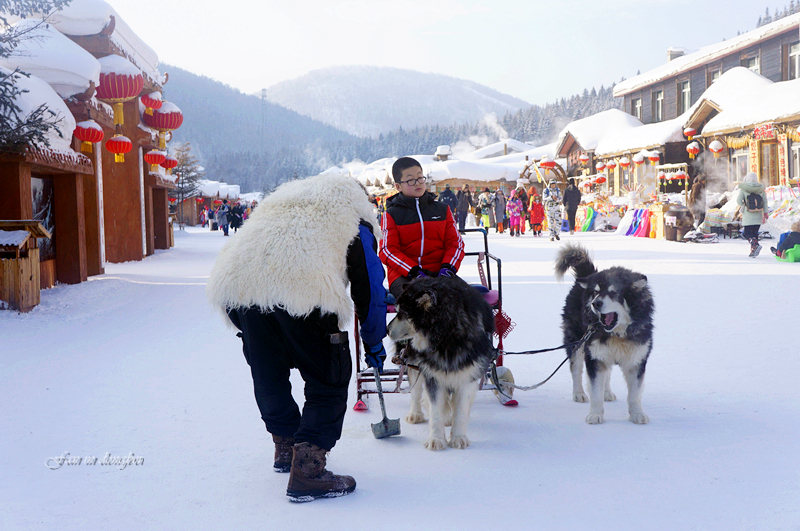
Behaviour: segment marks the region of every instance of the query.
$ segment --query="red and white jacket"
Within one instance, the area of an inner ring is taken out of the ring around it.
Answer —
[[[438,273],[443,264],[449,264],[457,271],[464,256],[464,244],[450,209],[444,204],[434,200],[431,194],[427,192],[421,197],[415,198],[397,194],[387,202],[387,208],[381,223],[382,236],[379,255],[382,262],[387,266],[389,287],[397,278],[406,276],[413,267],[417,266],[434,274]]]

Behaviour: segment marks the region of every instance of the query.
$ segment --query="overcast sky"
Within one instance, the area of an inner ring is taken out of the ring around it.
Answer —
[[[200,0],[162,0],[151,5],[138,0],[107,0],[136,32],[158,53],[160,60],[225,83],[249,93],[321,68],[339,65],[376,65],[411,69],[471,80],[532,103],[542,104],[601,85],[608,85],[666,63],[666,49],[673,46],[695,49],[753,29],[766,7],[783,9],[789,0],[766,3],[760,0],[525,0],[227,0],[213,3]]]

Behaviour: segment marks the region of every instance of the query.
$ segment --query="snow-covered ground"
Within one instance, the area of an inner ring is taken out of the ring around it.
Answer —
[[[561,243],[576,239],[591,249],[599,267],[623,265],[647,274],[657,303],[655,347],[649,362],[643,403],[651,424],[642,426],[627,422],[624,383],[617,368],[611,378],[619,401],[606,404],[606,424],[586,425],[587,404],[572,403],[569,372],[564,369],[539,390],[518,394],[519,407],[503,408],[489,391],[479,392],[472,413],[470,449],[429,452],[422,447],[428,425],[402,425],[402,437],[374,440],[369,425],[379,419],[377,399],[368,413],[347,412],[343,436],[329,458],[329,469],[356,477],[358,489],[346,498],[294,505],[284,498],[287,476],[271,471],[272,448],[252,395],[252,384],[240,343],[205,302],[204,285],[215,256],[226,239],[220,233],[191,228],[176,232],[176,247],[139,262],[107,265],[106,274],[79,285],[58,287],[42,293],[42,304],[26,315],[0,310],[0,456],[0,529],[19,530],[416,529],[644,529],[759,530],[800,529],[800,408],[796,389],[800,367],[795,330],[800,265],[776,262],[766,247],[758,259],[747,258],[748,244],[741,240],[702,245],[598,234],[563,235]],[[556,283],[552,263],[559,244],[536,238],[490,234],[490,250],[503,259],[505,309],[517,325],[505,343],[509,352],[561,345],[559,314],[572,280]],[[529,385],[542,379],[560,362],[561,353],[506,358],[518,384]],[[407,395],[387,395],[389,417],[404,417],[410,400]],[[144,461],[125,467],[101,464],[106,456],[128,457]],[[65,453],[85,459],[81,465],[46,466]],[[461,269],[468,281],[478,279],[474,262],[468,257]],[[302,400],[302,382],[294,375],[295,395]]]

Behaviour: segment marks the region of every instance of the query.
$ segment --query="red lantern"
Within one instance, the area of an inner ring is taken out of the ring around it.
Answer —
[[[115,163],[124,162],[124,154],[130,152],[133,146],[131,141],[127,137],[120,135],[115,135],[107,141],[105,145],[107,150],[115,154]]]
[[[167,170],[167,174],[170,175],[173,169],[178,166],[178,161],[176,158],[169,155],[165,155],[165,160],[160,163],[161,166]]]
[[[144,114],[142,118],[146,126],[159,131],[159,149],[166,149],[165,133],[177,129],[182,125],[183,119],[182,113],[178,107],[172,103],[164,101],[159,109],[154,109],[153,116]]]
[[[585,165],[586,164],[589,162],[590,158],[588,154],[584,153],[582,153],[579,157],[580,162]]]
[[[603,171],[606,167],[605,163],[603,161],[599,161],[596,165],[596,170],[599,172]]]
[[[709,144],[708,149],[714,154],[714,158],[719,158],[721,153],[724,151],[724,147],[722,143],[718,140],[714,140]]]
[[[77,123],[74,132],[75,137],[82,142],[81,145],[81,152],[92,153],[92,144],[103,141],[104,133],[101,126],[91,119]]]
[[[215,200],[212,202],[216,205],[222,204],[222,200]]]
[[[167,155],[163,152],[155,150],[151,150],[143,155],[145,162],[151,165],[151,171],[153,172],[157,171],[157,166],[165,161]]]
[[[663,181],[666,180],[667,177],[665,172],[661,171],[659,171],[657,175],[657,177],[658,179]]]
[[[700,146],[698,142],[694,141],[687,145],[686,149],[690,156],[690,159],[694,159],[696,155],[700,152]]]
[[[606,178],[605,176],[600,176],[596,178],[596,183],[601,184],[605,183],[607,179]]]
[[[544,168],[546,173],[550,170],[554,168],[555,168],[556,164],[555,161],[549,159],[549,157],[545,155],[541,159],[539,163],[540,166]]]
[[[659,153],[653,152],[651,152],[648,157],[650,161],[651,165],[655,165],[659,162],[660,158],[660,157]]]
[[[197,197],[196,199],[195,197],[195,201],[199,204],[203,202],[205,200],[201,197]]]
[[[174,204],[175,203],[177,202],[177,198],[170,197],[169,200],[169,202]]]
[[[642,153],[638,153],[633,157],[633,161],[637,166],[641,166],[645,161],[644,155],[640,154]]]
[[[124,125],[123,110],[123,103],[137,97],[143,89],[144,79],[138,68],[123,57],[115,55],[111,55],[99,59],[101,66],[99,81],[96,91],[96,98],[106,103],[112,104],[114,109],[114,125]]]
[[[697,133],[696,129],[695,129],[691,127],[687,127],[684,131],[684,135],[691,141],[696,134]]]
[[[154,109],[160,109],[163,103],[161,93],[157,92],[153,92],[140,98],[143,105],[145,105],[145,114],[152,115]]]
[[[624,169],[627,169],[630,165],[630,161],[627,157],[623,156],[619,161],[619,165]]]
[[[617,165],[615,161],[612,159],[606,164],[606,168],[611,171],[614,171]]]
[[[689,177],[688,176],[685,171],[680,170],[674,174],[675,179],[679,180],[683,180]]]

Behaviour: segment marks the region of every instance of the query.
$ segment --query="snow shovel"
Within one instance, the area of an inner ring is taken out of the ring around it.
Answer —
[[[388,419],[386,413],[382,388],[380,373],[377,367],[373,367],[380,404],[383,417],[381,421],[377,423],[371,424],[372,431],[375,438],[380,439],[396,435],[400,435],[400,419]]]

